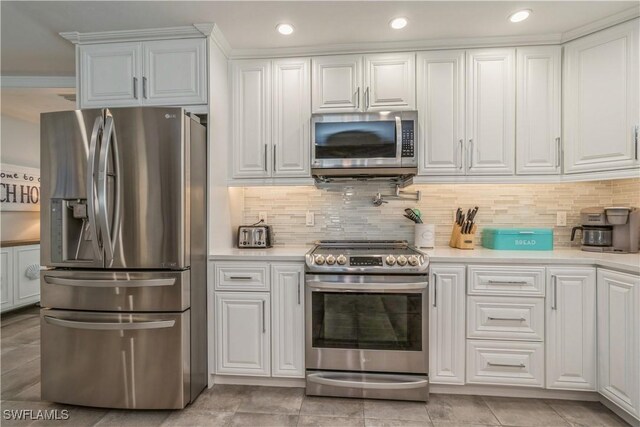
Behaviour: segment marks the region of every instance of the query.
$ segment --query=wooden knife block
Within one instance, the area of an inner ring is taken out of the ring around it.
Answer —
[[[477,230],[477,226],[475,223],[473,226],[470,233],[466,234],[462,234],[461,229],[462,227],[456,223],[454,223],[449,244],[450,247],[460,249],[474,249],[475,245],[476,232]]]

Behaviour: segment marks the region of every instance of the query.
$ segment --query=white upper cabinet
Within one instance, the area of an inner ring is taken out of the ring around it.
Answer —
[[[555,267],[547,269],[546,328],[546,387],[553,389],[578,390],[596,390],[596,269],[588,267]]]
[[[479,49],[467,51],[466,61],[467,73],[467,116],[468,162],[468,173],[472,175],[509,175],[514,173],[515,123],[515,48],[497,48],[495,49]]]
[[[459,265],[434,265],[430,267],[430,280],[429,311],[429,372],[430,382],[434,384],[464,384],[465,378],[465,266]]]
[[[630,168],[638,165],[638,145],[637,127],[640,123],[638,86],[640,78],[638,61],[639,41],[639,19],[604,30],[569,43],[565,46],[564,89],[564,130],[565,172],[571,173]]]
[[[415,53],[397,53],[366,55],[364,59],[364,76],[363,111],[384,111],[415,110],[415,95],[416,91],[415,76]]]
[[[560,138],[561,106],[560,96],[561,76],[561,46],[537,46],[531,47],[517,48],[517,61],[516,152],[517,174],[560,174],[561,142]]]
[[[205,39],[183,39],[181,40],[166,40],[147,42],[143,43],[144,63],[143,84],[142,88],[144,104],[169,105],[207,104],[207,84],[206,43]]]
[[[113,43],[80,45],[79,50],[79,87],[81,108],[98,107],[113,107],[147,105],[183,105],[206,104],[208,95],[207,86],[207,64],[206,41],[203,37],[193,39],[165,40],[130,43]]]
[[[432,51],[417,54],[417,107],[419,115],[418,130],[420,145],[419,173],[425,175],[465,175],[465,169],[464,143],[465,137],[465,70],[464,66],[465,56],[465,51]]]
[[[332,112],[351,112],[360,111],[363,88],[362,66],[363,60],[362,55],[341,55],[337,56],[327,56],[312,58],[312,109],[313,113]]]
[[[241,60],[232,62],[231,82],[232,86],[232,139],[233,161],[232,174],[234,178],[249,177],[269,177],[271,173],[272,148],[271,143],[271,60]]]
[[[79,47],[79,64],[80,68],[79,87],[81,108],[110,106],[112,107],[138,105],[142,100],[142,43],[109,43],[107,44],[84,45]]]
[[[305,374],[304,358],[305,354],[305,343],[304,330],[305,326],[304,307],[304,265],[299,263],[291,263],[287,264],[272,264],[271,268],[272,276],[272,311],[273,315],[272,332],[272,377],[289,377],[304,378]]]
[[[274,60],[273,65],[273,135],[272,139],[273,147],[273,161],[272,168],[274,177],[308,177],[310,173],[310,129],[311,107],[310,62],[309,58],[297,59],[290,59]]]
[[[599,392],[611,401],[631,414],[640,419],[640,344],[640,277],[602,269],[598,269],[597,279],[598,283],[597,298],[598,328],[598,376]]]
[[[312,59],[312,113],[352,112],[415,110],[415,53],[389,53],[391,54],[359,55],[342,55],[317,57]]]

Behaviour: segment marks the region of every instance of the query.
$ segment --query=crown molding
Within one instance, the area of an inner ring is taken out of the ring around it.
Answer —
[[[6,88],[76,88],[76,78],[73,76],[59,76],[61,77],[53,76],[0,76],[0,86]]]
[[[407,51],[449,49],[497,47],[560,44],[561,34],[549,34],[551,35],[482,37],[407,41],[381,42],[372,42],[300,47],[256,49],[231,49],[230,59],[236,59],[264,58],[323,55],[362,53],[377,53]]]
[[[636,6],[618,13],[571,30],[567,31],[562,34],[561,43],[565,43],[570,41],[607,28],[633,19],[640,17],[640,7]]]
[[[217,24],[213,24],[211,32],[211,38],[215,44],[219,47],[223,54],[228,58],[229,58],[232,52],[231,46]]]
[[[59,33],[60,36],[74,44],[85,44],[98,43],[121,42],[146,41],[153,40],[190,38],[208,37],[216,28],[215,23],[202,23],[189,26],[158,28],[130,30],[126,30],[95,32],[80,33],[76,31]]]

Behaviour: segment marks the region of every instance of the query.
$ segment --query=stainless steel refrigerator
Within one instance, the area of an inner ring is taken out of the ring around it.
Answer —
[[[195,399],[207,382],[206,285],[206,128],[179,108],[140,107],[67,111],[41,114],[41,264],[49,268],[41,272],[41,369],[42,400],[97,407],[150,409],[182,408]]]

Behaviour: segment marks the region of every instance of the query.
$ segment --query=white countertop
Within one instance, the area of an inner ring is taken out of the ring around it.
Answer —
[[[640,254],[619,254],[587,252],[576,249],[558,249],[551,251],[509,251],[495,250],[478,247],[473,250],[463,250],[446,247],[436,247],[438,248],[422,251],[428,254],[432,263],[503,263],[536,264],[591,265],[623,271],[635,274],[640,274]],[[304,256],[313,246],[307,245],[305,246],[281,246],[268,249],[242,249],[234,248],[218,250],[209,255],[209,260],[220,261],[244,260],[265,261],[304,261]]]

